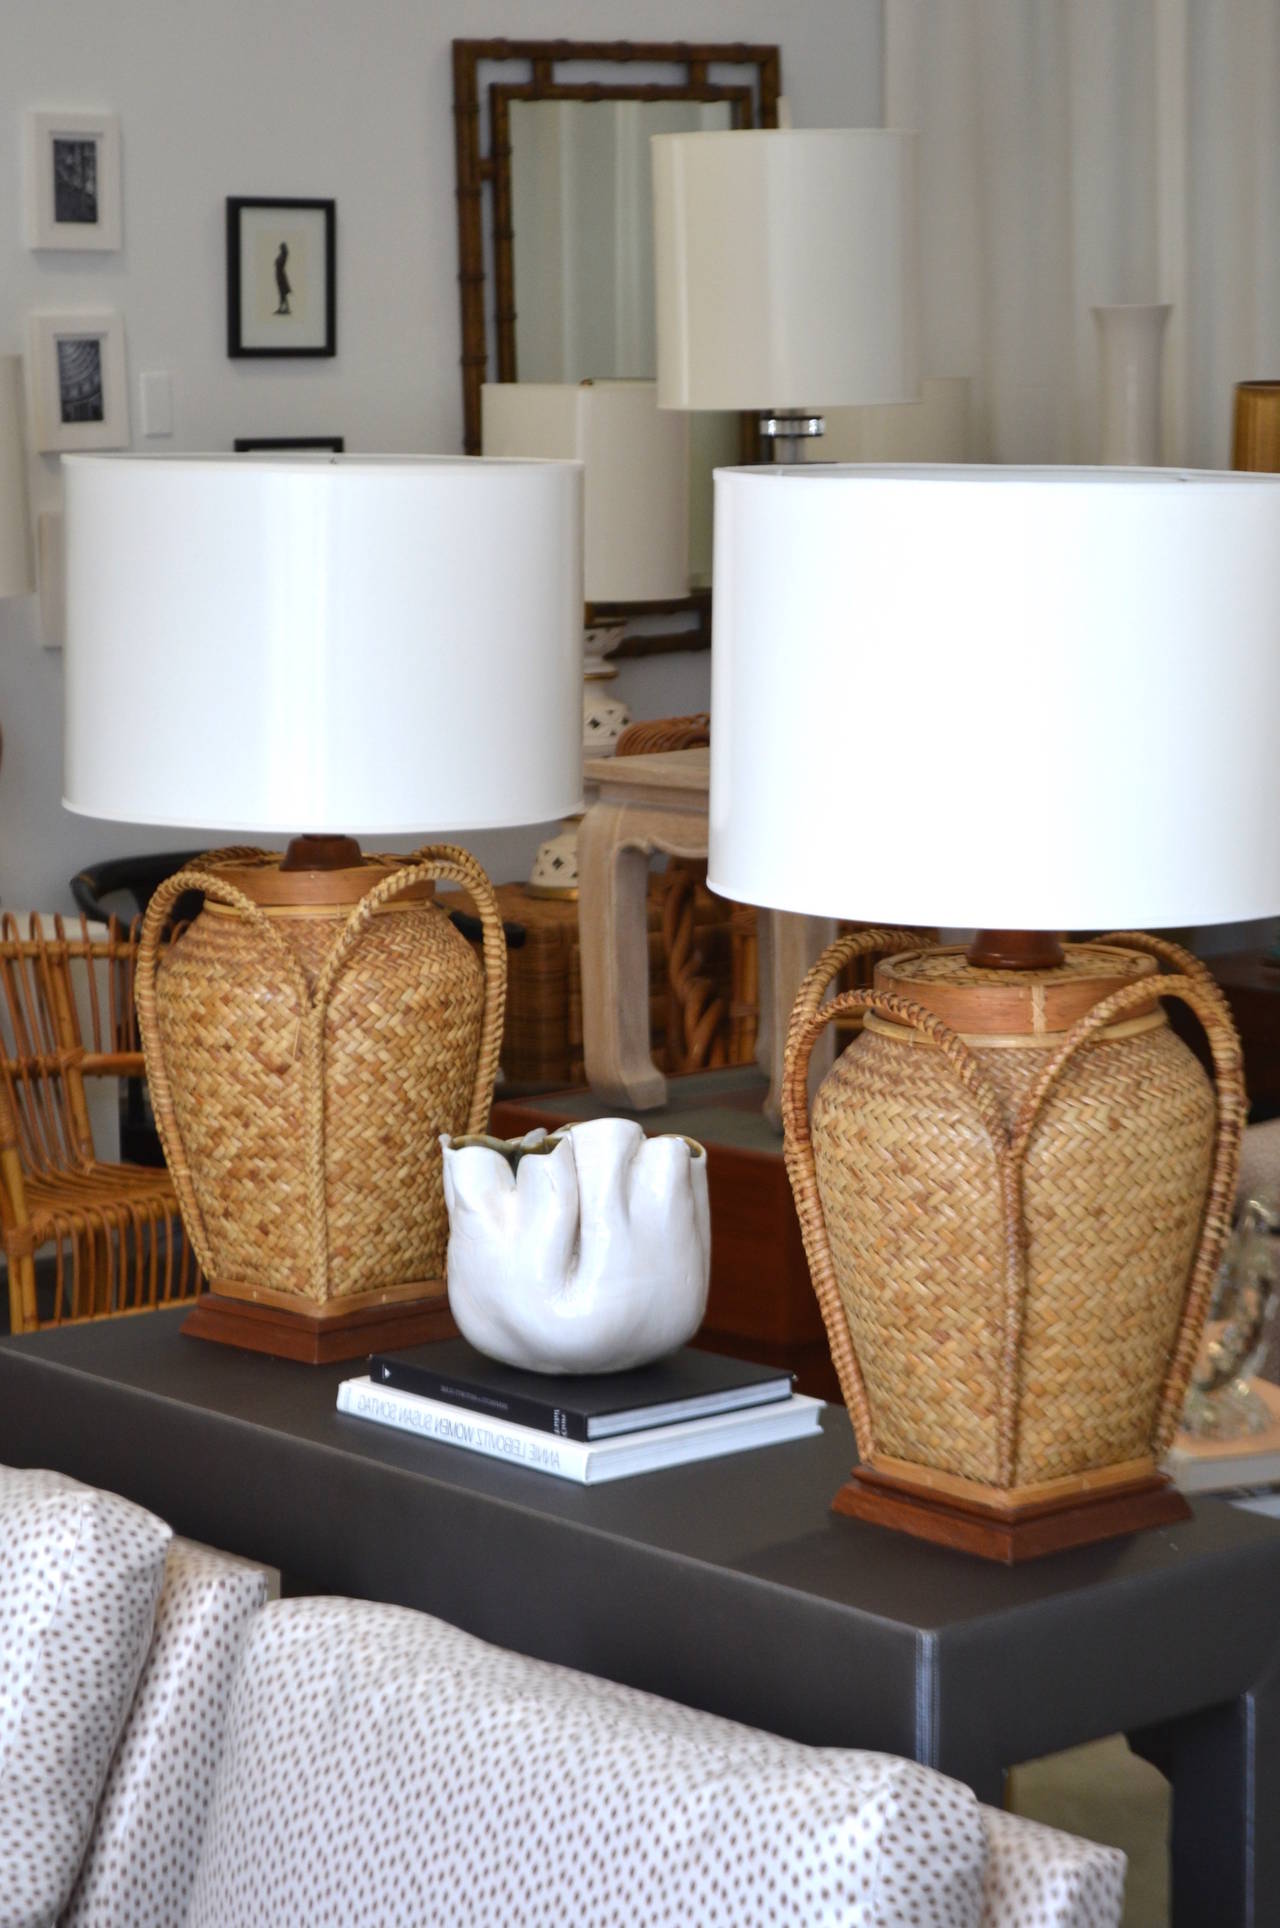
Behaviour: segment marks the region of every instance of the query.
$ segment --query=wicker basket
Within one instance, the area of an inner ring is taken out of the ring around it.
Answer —
[[[279,896],[282,875],[272,859],[180,871],[155,894],[145,920],[137,972],[137,1003],[156,1119],[192,1246],[218,1294],[292,1306],[314,1317],[360,1304],[411,1299],[443,1274],[447,1234],[438,1135],[484,1129],[491,1101],[505,997],[505,943],[491,887],[478,864],[463,850],[440,845],[405,859],[367,859],[360,870],[326,874],[330,901],[319,905],[260,901]],[[483,966],[429,893],[438,877],[465,887],[484,926]],[[184,890],[203,890],[206,908],[161,961],[157,950],[168,909]]]
[[[1226,1006],[1206,969],[1176,947],[1134,934],[1068,949],[1066,966],[1047,972],[976,972],[954,950],[921,950],[908,932],[872,932],[838,939],[811,972],[798,998],[788,1045],[784,1109],[787,1160],[813,1279],[863,1462],[965,1498],[1007,1506],[1155,1465],[1175,1430],[1228,1221],[1245,1106],[1239,1047]],[[805,1095],[808,1058],[826,1022],[849,1010],[864,1014],[864,1029],[823,1083],[808,1121]],[[1217,1101],[1198,1063],[1168,1028],[1159,998],[1186,1002],[1208,1033],[1217,1075]],[[820,1003],[833,978],[852,957],[915,946],[879,966],[875,986]]]

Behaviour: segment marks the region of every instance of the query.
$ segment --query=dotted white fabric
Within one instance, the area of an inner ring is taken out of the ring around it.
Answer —
[[[0,1928],[47,1928],[70,1893],[91,1830],[94,1809],[147,1652],[171,1531],[162,1521],[114,1495],[95,1491],[52,1472],[0,1469]]]
[[[1082,1840],[1030,1820],[999,1811],[983,1809],[989,1843],[982,1923],[993,1928],[1120,1928],[1127,1858],[1121,1851]]]
[[[252,1622],[235,1688],[188,1918],[188,1928],[272,1928],[378,1922],[381,1928],[606,1928],[847,1928],[979,1928],[986,1843],[982,1812],[970,1790],[912,1763],[881,1755],[808,1748],[615,1685],[499,1650],[422,1614],[330,1598],[273,1604]]]
[[[177,1538],[170,1545],[151,1644],[124,1730],[109,1770],[94,1830],[70,1903],[61,1920],[65,1928],[178,1928],[185,1917],[223,1734],[233,1678],[250,1616],[266,1602],[268,1577],[263,1569]]]

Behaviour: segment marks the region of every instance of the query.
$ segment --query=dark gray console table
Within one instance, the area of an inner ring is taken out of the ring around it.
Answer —
[[[353,1367],[304,1367],[182,1338],[180,1310],[0,1341],[0,1461],[51,1466],[149,1505],[183,1533],[280,1567],[294,1589],[361,1595],[425,1609],[499,1644],[598,1673],[812,1743],[861,1746],[914,1756],[972,1784],[984,1800],[998,1802],[1006,1767],[1120,1730],[1168,1772],[1174,1787],[1173,1893],[1178,1926],[1280,1923],[1280,1526],[1213,1501],[1198,1504],[1191,1522],[1006,1570],[829,1514],[828,1501],[849,1470],[853,1442],[844,1412],[832,1410],[821,1438],[588,1490],[375,1428],[335,1413],[335,1386]]]

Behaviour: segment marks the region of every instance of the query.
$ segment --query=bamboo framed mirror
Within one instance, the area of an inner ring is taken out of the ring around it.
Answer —
[[[777,47],[740,44],[540,41],[454,40],[453,65],[465,451],[482,450],[481,390],[485,380],[579,381],[590,378],[653,378],[655,364],[649,135],[660,132],[777,125],[781,59]],[[710,465],[752,457],[734,418],[697,418],[696,436],[705,444],[706,487],[697,491],[691,532],[692,580],[699,583],[698,552],[710,553]]]

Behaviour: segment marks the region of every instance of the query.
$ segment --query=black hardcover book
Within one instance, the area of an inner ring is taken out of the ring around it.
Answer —
[[[689,1348],[646,1367],[616,1374],[556,1376],[518,1370],[490,1360],[460,1339],[439,1341],[370,1357],[370,1380],[443,1403],[579,1441],[597,1440],[787,1399],[792,1393],[792,1374]]]

